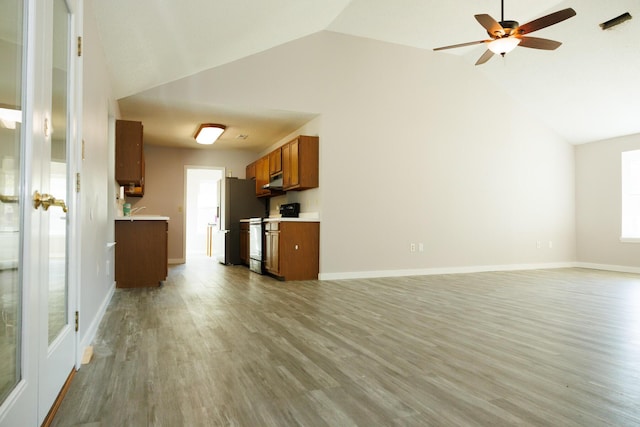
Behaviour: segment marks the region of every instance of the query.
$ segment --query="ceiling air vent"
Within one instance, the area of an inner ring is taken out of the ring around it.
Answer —
[[[632,18],[632,17],[629,12],[626,12],[626,13],[600,24],[599,24],[602,29],[605,30],[609,29],[626,21]]]

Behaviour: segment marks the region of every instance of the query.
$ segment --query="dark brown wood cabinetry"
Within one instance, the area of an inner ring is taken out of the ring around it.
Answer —
[[[125,187],[125,194],[129,196],[138,196],[140,197],[144,195],[144,179],[145,167],[143,143],[143,126],[141,122],[124,120],[116,120],[115,163],[115,176],[116,180],[120,185]]]
[[[115,255],[115,277],[118,288],[144,287],[159,286],[160,282],[166,279],[168,272],[168,222],[164,220],[116,220],[115,225],[115,238],[116,242]]]
[[[265,224],[265,267],[268,272],[284,280],[317,280],[319,270],[319,222],[285,221],[270,221]]]
[[[249,247],[250,235],[249,222],[240,222],[240,261],[242,265],[249,265],[249,253],[250,245]]]
[[[285,191],[292,190],[304,190],[318,187],[319,183],[319,138],[311,136],[300,136],[295,139],[282,146],[282,156],[283,188]]]

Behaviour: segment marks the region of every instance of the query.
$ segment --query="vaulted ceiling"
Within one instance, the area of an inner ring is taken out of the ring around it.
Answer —
[[[499,21],[501,10],[499,0],[463,0],[452,2],[429,0],[318,0],[187,0],[179,2],[164,0],[91,0],[114,88],[124,118],[142,119],[149,133],[148,144],[193,146],[190,136],[196,125],[213,116],[238,123],[235,134],[250,134],[243,148],[257,151],[285,136],[313,117],[306,112],[266,111],[251,106],[197,105],[184,98],[172,100],[170,111],[142,96],[145,91],[260,52],[319,31],[327,30],[424,49],[426,55],[459,55],[460,67],[470,67],[504,90],[510,98],[487,100],[487,109],[522,108],[572,143],[577,144],[640,132],[640,15],[640,4],[635,0],[587,0],[526,2],[511,0],[505,2],[505,19],[524,23],[557,10],[572,7],[578,16],[541,30],[534,35],[560,41],[564,44],[553,52],[518,48],[504,58],[496,57],[480,67],[473,65],[486,48],[479,45],[438,52],[431,51],[435,47],[485,39],[487,32],[475,21],[474,14],[487,13]],[[627,11],[635,18],[609,30],[602,30],[599,24]],[[222,137],[219,147],[224,148],[226,143]]]

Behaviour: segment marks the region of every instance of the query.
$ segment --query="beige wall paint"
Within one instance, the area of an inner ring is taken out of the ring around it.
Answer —
[[[104,310],[109,301],[114,285],[114,273],[113,252],[107,248],[107,244],[113,240],[113,219],[111,208],[113,204],[109,197],[110,189],[115,183],[108,159],[114,155],[109,144],[109,115],[117,116],[119,111],[111,90],[107,66],[97,30],[97,25],[93,15],[92,2],[84,2],[83,60],[83,95],[82,138],[84,142],[84,159],[80,161],[81,185],[79,211],[81,226],[81,250],[78,261],[81,265],[80,278],[80,336],[81,344],[78,350],[81,354],[85,346],[90,345]]]
[[[201,166],[225,168],[228,174],[230,170],[235,177],[244,178],[246,165],[253,161],[255,154],[239,151],[218,151],[203,149],[179,149],[145,145],[145,194],[143,198],[127,197],[127,202],[132,203],[132,207],[146,207],[140,214],[156,214],[170,217],[168,241],[168,258],[173,262],[184,262],[185,256],[184,229],[185,231],[184,215],[185,195],[184,190],[185,166]]]
[[[628,136],[576,146],[576,163],[577,253],[579,261],[588,265],[605,266],[610,268],[623,267],[634,267],[640,273],[640,243],[620,243],[621,223],[621,152],[640,148],[640,134]]]
[[[499,90],[458,57],[329,32],[322,32],[197,75],[196,84],[178,80],[160,90],[188,95],[193,101],[215,99],[220,103],[319,113],[322,117],[316,129],[320,138],[320,184],[318,202],[321,206],[321,278],[422,273],[442,269],[490,269],[496,266],[550,265],[575,261],[574,148],[534,120],[522,106]],[[424,252],[409,253],[410,243],[424,243]]]

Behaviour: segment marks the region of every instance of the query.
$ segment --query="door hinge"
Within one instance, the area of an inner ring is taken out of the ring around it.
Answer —
[[[75,314],[75,331],[78,332],[79,330],[79,311],[76,311]]]
[[[77,45],[77,56],[80,57],[82,56],[82,37],[80,36],[78,36]]]
[[[76,173],[76,192],[79,193],[80,191],[81,186],[80,181],[80,172]]]

